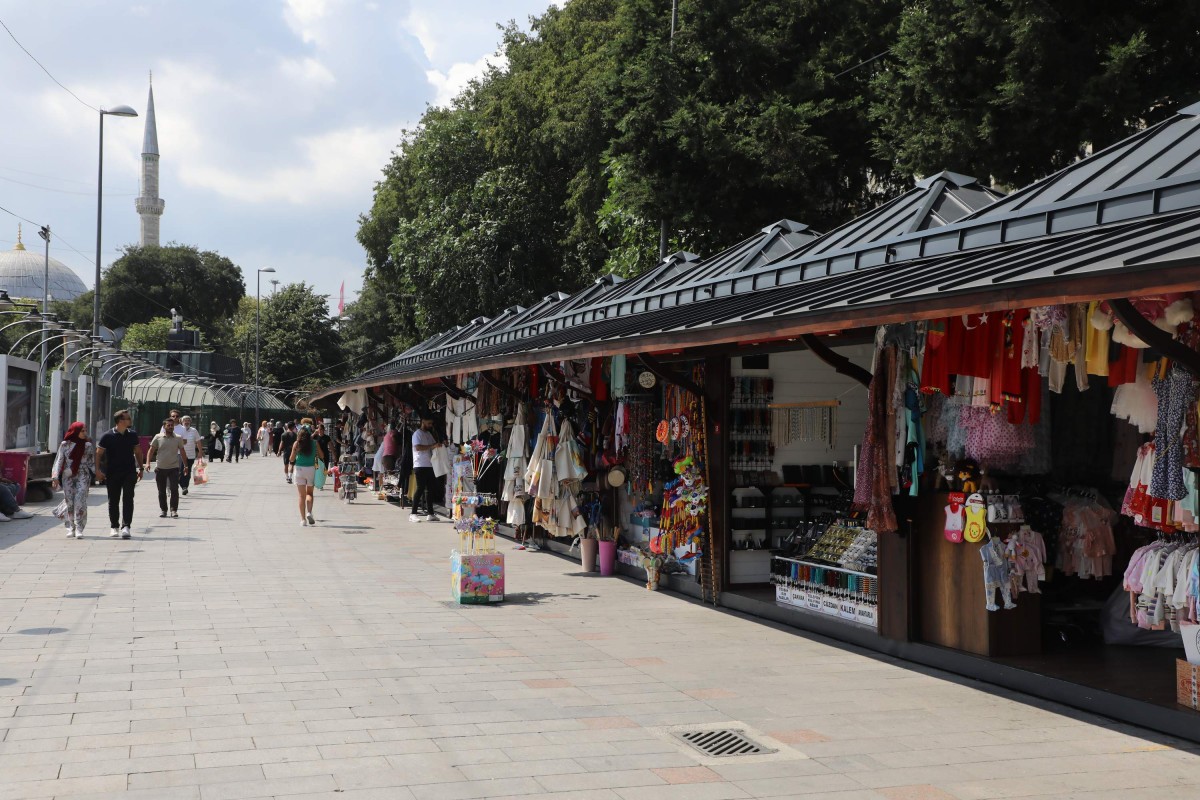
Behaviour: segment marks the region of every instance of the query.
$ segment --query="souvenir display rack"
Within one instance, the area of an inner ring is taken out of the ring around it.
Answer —
[[[771,560],[771,580],[776,586],[777,603],[809,610],[875,628],[878,618],[877,535],[869,529],[841,523],[829,525],[802,558],[775,554]]]
[[[772,437],[772,416],[770,405],[774,396],[774,382],[772,378],[744,377],[731,378],[729,453],[729,468],[732,473],[735,486],[744,487],[762,483],[772,473],[775,448]]]

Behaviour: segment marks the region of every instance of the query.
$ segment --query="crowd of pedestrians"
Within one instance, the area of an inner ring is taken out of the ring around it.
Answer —
[[[207,435],[194,427],[192,418],[173,409],[143,451],[139,434],[133,430],[131,412],[122,409],[113,416],[113,426],[93,443],[82,421],[71,424],[58,448],[52,471],[52,489],[63,491],[63,499],[54,512],[65,524],[68,538],[82,539],[87,525],[87,500],[94,481],[106,485],[111,538],[131,539],[136,485],[149,473],[154,474],[161,518],[179,518],[181,497],[187,496],[197,470],[206,466],[206,457],[215,462],[237,462],[257,451],[264,457],[273,455],[283,460],[285,482],[296,485],[302,526],[316,525],[313,513],[314,489],[323,485],[324,470],[335,453],[336,443],[321,423],[305,417],[299,425],[291,421],[264,420],[256,430],[249,422],[210,423]],[[0,521],[32,517],[16,503],[17,486],[0,478]]]

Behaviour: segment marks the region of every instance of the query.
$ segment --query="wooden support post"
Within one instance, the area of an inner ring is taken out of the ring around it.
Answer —
[[[830,366],[838,373],[849,377],[865,386],[869,386],[872,378],[870,371],[855,364],[845,357],[836,353],[827,346],[815,334],[802,334],[799,338],[818,359]]]
[[[1144,317],[1128,299],[1112,299],[1108,302],[1117,318],[1134,334],[1153,349],[1188,371],[1195,378],[1200,378],[1200,354],[1156,326]]]
[[[728,588],[728,555],[730,551],[730,501],[731,491],[729,465],[729,386],[731,359],[726,353],[706,357],[705,379],[706,433],[708,437],[709,505],[709,524],[712,530],[713,552],[709,555],[715,568],[715,588],[718,593]],[[700,564],[701,570],[708,565]],[[716,604],[717,598],[711,598]]]

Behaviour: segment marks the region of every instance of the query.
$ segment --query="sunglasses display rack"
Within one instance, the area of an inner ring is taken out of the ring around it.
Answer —
[[[802,557],[776,555],[771,558],[771,582],[776,586],[776,599],[778,603],[838,618],[842,620],[875,628],[878,620],[878,584],[876,555],[877,537],[874,531],[851,525],[835,523],[828,526]]]

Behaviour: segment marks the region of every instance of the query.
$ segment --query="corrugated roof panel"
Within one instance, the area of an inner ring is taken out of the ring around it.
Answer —
[[[702,301],[686,305],[561,329],[524,340],[488,345],[471,354],[432,355],[398,369],[396,378],[432,368],[448,372],[468,368],[472,361],[530,351],[532,360],[552,357],[555,348],[641,336],[667,331],[730,326],[742,322],[767,319],[785,320],[837,308],[901,302],[915,304],[935,296],[1064,280],[1064,276],[1137,270],[1164,258],[1200,258],[1200,212],[1195,211],[959,252],[892,263],[877,268],[769,290]]]

